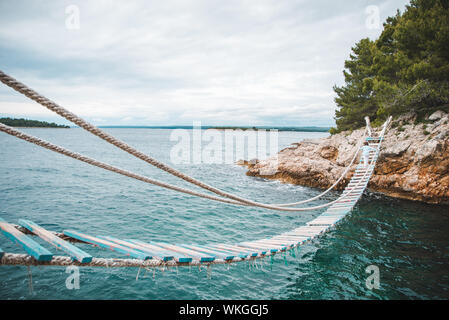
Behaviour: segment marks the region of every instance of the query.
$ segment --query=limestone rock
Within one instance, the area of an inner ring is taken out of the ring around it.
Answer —
[[[430,203],[449,203],[449,127],[448,114],[438,111],[428,117],[439,121],[432,126],[414,125],[415,114],[411,113],[396,119],[396,127],[390,128],[386,135],[374,174],[369,184],[369,188],[393,197],[424,201]],[[280,151],[277,156],[262,160],[254,164],[248,164],[247,175],[281,180],[280,181],[325,189],[332,185],[340,176],[350,162],[355,151],[358,142],[363,135],[364,128],[350,132],[345,132],[324,138],[298,142],[290,147]],[[350,174],[338,184],[337,189],[343,189],[350,178]]]
[[[440,110],[437,110],[439,111],[435,111],[432,115],[430,115],[428,119],[432,121],[438,120],[442,118],[447,114]]]

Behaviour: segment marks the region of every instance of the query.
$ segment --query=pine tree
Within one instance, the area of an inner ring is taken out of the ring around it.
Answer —
[[[335,118],[337,127],[331,129],[332,133],[358,128],[363,126],[365,116],[369,116],[375,125],[381,123],[390,115],[399,115],[409,111],[414,111],[421,118],[437,109],[449,109],[449,5],[447,0],[412,0],[402,15],[398,10],[396,15],[387,19],[383,26],[383,31],[377,40],[362,39],[352,49],[349,60],[345,61],[344,70],[345,85],[333,88],[337,95],[335,101],[338,107]]]

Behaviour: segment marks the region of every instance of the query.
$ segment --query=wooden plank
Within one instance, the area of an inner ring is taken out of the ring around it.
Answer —
[[[346,186],[345,191],[351,189],[352,189],[356,186],[362,186],[368,183],[370,179],[370,176],[362,178],[350,180],[349,184]]]
[[[323,214],[323,215],[313,220],[320,219],[340,219],[346,216],[346,214]]]
[[[311,224],[332,224],[344,218],[346,216],[330,216],[332,217],[324,216],[326,217],[321,217],[309,222]]]
[[[293,236],[307,236],[311,238],[313,238],[321,234],[323,232],[313,231],[294,231],[290,232],[284,233],[284,235]]]
[[[327,216],[332,217],[344,216],[348,213],[347,212],[346,210],[337,210],[333,211],[327,211],[322,214],[321,217]]]
[[[331,207],[330,208],[321,214],[322,215],[344,215],[348,212],[347,211],[346,209]]]
[[[319,223],[323,221],[338,221],[344,218],[347,215],[343,215],[341,216],[326,216],[320,217],[309,222],[310,224],[315,223]]]
[[[161,253],[162,252],[157,252],[153,250],[149,250],[149,249],[143,246],[129,241],[123,240],[108,236],[102,236],[98,238],[107,240],[132,249],[135,250],[141,251],[152,256],[152,257],[162,261],[169,261],[173,259],[173,255]]]
[[[298,244],[303,244],[309,240],[310,240],[310,237],[298,236],[290,236],[282,235],[283,234],[276,236],[271,239],[273,239],[277,240],[277,239],[281,240],[294,241],[300,243]]]
[[[335,205],[335,208],[341,208],[346,210],[349,211],[351,210],[353,206],[349,204],[342,204],[340,205]]]
[[[346,208],[346,207],[350,208],[352,207],[351,203],[343,202],[337,202],[331,206],[334,208]]]
[[[340,203],[350,204],[350,203],[355,201],[355,198],[346,198],[346,197],[342,199],[337,201],[335,204],[342,204]]]
[[[217,256],[222,257],[220,258],[227,261],[229,260],[233,260],[233,259],[238,256],[235,253],[228,251],[212,248],[208,246],[204,245],[194,245],[194,249],[196,246],[198,249],[199,250],[203,249],[202,253],[203,252],[209,254],[217,254]],[[248,256],[246,255],[240,255],[238,257],[243,259]]]
[[[309,240],[315,236],[319,234],[319,232],[315,232],[297,231],[289,231],[291,232],[286,232],[280,235],[285,236],[297,236],[308,237]]]
[[[197,251],[201,253],[206,254],[212,255],[226,261],[233,260],[235,256],[236,255],[231,254],[227,254],[217,251],[219,250],[214,250],[198,245],[188,245],[184,244],[182,245],[178,245],[188,249]]]
[[[127,241],[141,245],[151,250],[154,250],[160,254],[165,255],[169,255],[174,257],[174,260],[180,263],[190,263],[192,260],[192,258],[188,256],[171,251],[156,245],[140,241],[141,240],[130,239],[125,240]]]
[[[254,243],[268,245],[272,245],[281,246],[281,251],[285,251],[285,250],[295,246],[299,243],[283,240],[276,239],[270,238],[272,239],[263,239],[252,242]]]
[[[260,248],[268,249],[272,251],[270,252],[274,252],[273,249],[275,249],[278,251],[285,251],[287,248],[287,246],[283,245],[277,245],[264,242],[267,240],[265,239],[261,240],[258,240],[254,241],[244,242],[241,244],[250,245],[254,245]]]
[[[112,251],[118,252],[127,256],[130,256],[134,258],[143,260],[147,260],[152,258],[151,256],[143,252],[131,249],[132,248],[125,247],[116,243],[96,237],[88,235],[72,230],[63,230],[63,234],[76,239],[84,241],[102,248],[111,250]]]
[[[81,263],[88,263],[92,261],[92,256],[85,252],[68,242],[58,237],[51,232],[48,231],[43,228],[35,223],[31,221],[23,219],[19,219],[19,225],[27,229],[45,241],[51,244],[57,248],[69,254],[72,259],[80,262]]]
[[[265,248],[260,248],[252,246],[248,246],[241,244],[236,245],[241,248],[240,249],[250,250],[254,250],[259,254],[263,256],[267,254],[268,250],[264,249]]]
[[[337,220],[336,222],[330,223],[325,222],[321,223],[312,223],[309,225],[314,226],[334,226],[335,223],[338,222]]]
[[[341,197],[344,196],[346,197],[344,198],[360,196],[364,191],[366,188],[368,184],[368,182],[364,182],[360,184],[348,185],[347,187],[342,193]]]
[[[0,228],[4,235],[12,241],[20,245],[27,253],[38,261],[52,261],[53,254],[49,251],[40,245],[29,237],[18,230],[12,225],[8,223],[0,217]]]
[[[328,209],[322,214],[326,213],[330,213],[334,214],[347,212],[343,209],[339,208],[335,208],[331,206],[332,207],[328,207],[330,208]]]
[[[261,245],[253,244],[249,242],[244,242],[246,243],[241,243],[237,244],[238,246],[250,248],[254,249],[260,252],[264,255],[268,252],[266,251],[270,251],[270,253],[275,253],[279,251],[279,249],[274,248]]]
[[[369,182],[369,178],[362,178],[364,179],[357,180],[355,179],[350,181],[348,185],[347,185],[345,190],[353,189],[354,187],[358,186],[362,186]]]
[[[244,254],[248,255],[252,257],[256,257],[260,254],[258,252],[250,250],[244,250],[244,249],[240,247],[227,244],[212,244],[211,247],[228,250],[240,254]]]
[[[332,219],[339,220],[344,218],[345,216],[346,218],[346,214],[342,215],[325,215],[311,221],[309,222],[316,221],[314,220],[318,221],[322,220],[323,219]],[[320,220],[318,220],[319,218]]]
[[[187,249],[176,245],[170,245],[172,244],[157,242],[159,243],[154,243],[154,244],[162,247],[169,250],[185,254],[199,260],[201,262],[211,262],[215,260],[215,257],[210,255],[206,255],[196,251]]]
[[[327,229],[323,227],[314,227],[306,226],[302,226],[293,230],[293,232],[301,232],[310,233],[314,233],[318,232],[319,233]]]
[[[361,183],[356,183],[352,186],[348,186],[343,194],[349,194],[347,193],[353,194],[357,194],[361,189],[365,189],[367,184],[368,184],[368,181]]]
[[[343,199],[350,200],[355,200],[357,201],[361,196],[361,194],[357,194],[359,195],[349,195]]]
[[[242,259],[246,259],[247,258],[249,254],[247,253],[239,252],[221,248],[219,246],[218,248],[211,245],[204,245],[206,246],[201,246],[207,249],[211,249],[211,250],[220,252],[224,254],[232,255],[237,256]]]
[[[255,257],[259,255],[264,255],[268,252],[265,250],[260,250],[260,248],[248,247],[243,246],[238,244],[236,245],[226,245],[222,244],[219,246],[226,246],[229,248],[235,248],[239,251],[250,252],[252,257]]]
[[[325,225],[327,226],[332,225],[342,219],[340,218],[328,218],[330,219],[326,219],[314,220],[308,223],[308,225],[313,226],[318,226]]]

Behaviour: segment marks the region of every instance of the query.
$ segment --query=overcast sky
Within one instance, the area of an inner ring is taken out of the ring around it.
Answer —
[[[381,23],[398,9],[403,10],[408,1],[399,0],[269,1],[260,0],[246,1],[170,1],[36,1],[0,0],[0,69],[44,95],[97,125],[191,125],[193,121],[200,121],[205,125],[226,125],[329,126],[334,124],[335,96],[332,87],[343,83],[342,69],[353,45],[363,37],[377,38],[382,28],[375,28],[375,13],[370,5],[378,7]],[[0,83],[0,115],[55,121],[62,124],[68,122]],[[79,9],[79,29],[76,23],[76,9]]]

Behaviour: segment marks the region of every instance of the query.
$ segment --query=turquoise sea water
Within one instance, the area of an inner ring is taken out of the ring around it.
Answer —
[[[33,293],[29,292],[27,267],[0,266],[0,299],[445,299],[449,298],[449,207],[424,204],[387,198],[367,191],[349,217],[335,229],[313,243],[303,246],[297,255],[277,255],[272,263],[267,258],[262,269],[253,269],[246,263],[213,267],[210,280],[205,269],[183,268],[148,273],[142,272],[136,282],[137,269],[129,268],[112,269],[80,268],[80,290],[68,290],[65,284],[68,275],[62,267],[32,267]],[[320,212],[282,213],[261,209],[231,206],[176,193],[98,169],[40,148],[2,133],[0,137],[0,217],[15,224],[19,218],[30,219],[50,230],[59,231],[70,228],[94,235],[113,235],[117,237],[177,243],[231,243],[268,237],[297,227],[317,216]],[[268,203],[293,202],[316,195],[319,190],[245,176],[245,168],[228,164],[185,164],[173,166],[201,180],[225,190]],[[27,132],[73,150],[127,169],[174,184],[186,186],[183,182],[140,161],[79,129],[22,129]],[[114,135],[160,160],[170,163],[170,151],[175,143],[169,140],[171,130],[147,129],[104,129]],[[304,139],[325,136],[321,133],[279,132],[279,149]],[[369,290],[364,283],[369,275],[364,271],[369,265],[377,265],[380,271],[380,289]],[[116,254],[85,245],[78,246],[97,257],[121,257]],[[0,247],[7,252],[24,252],[0,234]],[[321,203],[337,198],[336,191],[322,199]]]

